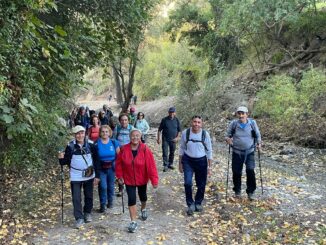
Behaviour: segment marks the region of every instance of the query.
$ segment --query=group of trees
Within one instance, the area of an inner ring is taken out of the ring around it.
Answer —
[[[82,77],[88,69],[98,66],[107,67],[108,72],[112,67],[118,75],[127,58],[130,62],[130,74],[134,73],[133,67],[137,60],[137,49],[142,39],[145,27],[150,18],[152,9],[155,5],[155,0],[138,0],[134,1],[102,0],[62,1],[46,0],[42,1],[34,0],[15,0],[11,1],[0,1],[0,143],[2,167],[12,165],[36,165],[41,162],[49,147],[57,144],[65,129],[57,122],[66,110],[73,95],[84,82]],[[120,76],[117,82],[121,82],[123,87],[128,88],[124,98],[130,97],[133,75],[129,77],[130,84]]]

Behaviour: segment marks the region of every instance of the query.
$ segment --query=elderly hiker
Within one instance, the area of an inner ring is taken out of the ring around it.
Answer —
[[[165,172],[169,169],[174,169],[173,163],[174,161],[174,155],[176,148],[176,143],[178,140],[181,130],[180,122],[176,116],[176,111],[175,107],[170,107],[168,111],[168,116],[163,118],[158,129],[157,136],[157,143],[160,144],[161,142],[160,135],[162,131],[162,146],[163,168],[163,172]],[[169,154],[168,156],[168,152],[169,150]]]
[[[97,159],[97,153],[94,146],[91,141],[85,140],[85,133],[86,129],[80,125],[76,125],[72,130],[76,138],[70,142],[67,146],[64,152],[60,152],[58,156],[60,165],[68,165],[70,169],[70,178],[72,198],[74,212],[74,216],[76,220],[76,229],[80,228],[85,222],[87,223],[92,221],[91,213],[93,206],[93,185],[95,174],[94,170],[93,159]],[[82,209],[82,205],[81,192],[83,188],[84,194],[84,206]]]
[[[116,162],[116,176],[118,179],[120,185],[125,184],[128,197],[128,204],[131,221],[128,228],[128,232],[134,233],[138,226],[137,222],[136,189],[137,189],[140,201],[141,201],[141,216],[142,220],[147,220],[148,214],[146,207],[147,197],[147,184],[150,180],[154,188],[156,188],[158,184],[158,175],[154,158],[150,148],[141,142],[141,131],[138,129],[132,129],[130,133],[131,142],[123,147],[121,149]]]
[[[238,119],[232,121],[229,125],[225,137],[226,142],[232,147],[232,162],[233,182],[234,186],[233,190],[236,198],[241,198],[241,180],[243,165],[244,163],[246,165],[247,185],[246,193],[247,193],[249,200],[254,200],[254,193],[256,189],[256,180],[254,168],[255,168],[255,151],[256,145],[260,150],[261,144],[261,135],[257,124],[255,120],[248,118],[248,108],[244,106],[241,106],[237,108],[236,114]]]
[[[210,171],[212,162],[212,147],[210,135],[207,131],[202,129],[202,120],[201,116],[196,115],[192,117],[191,128],[185,129],[182,133],[180,142],[179,159],[179,171],[184,174],[184,183],[186,198],[186,203],[188,207],[187,212],[188,215],[193,215],[194,211],[200,212],[203,210],[202,203],[204,196],[208,172],[210,175]],[[195,200],[193,200],[192,189],[192,184],[193,174],[195,174],[195,178],[197,189]]]

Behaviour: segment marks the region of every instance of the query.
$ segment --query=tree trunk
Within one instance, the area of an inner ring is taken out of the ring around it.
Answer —
[[[115,82],[116,86],[116,92],[117,104],[121,105],[123,101],[122,96],[122,91],[120,79],[118,72],[115,66],[113,64],[112,68]]]
[[[127,88],[123,87],[124,91],[126,88],[125,95],[125,100],[123,104],[122,109],[123,112],[127,112],[130,104],[131,99],[133,96],[132,90],[133,86],[135,80],[134,80],[136,68],[136,62],[137,58],[135,57],[134,57],[130,59],[128,73],[128,83]]]

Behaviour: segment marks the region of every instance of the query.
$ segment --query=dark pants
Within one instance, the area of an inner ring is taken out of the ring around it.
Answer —
[[[163,161],[163,166],[172,166],[173,164],[174,159],[174,155],[176,148],[176,143],[172,141],[167,141],[163,136],[162,143]],[[168,150],[169,152],[169,157],[168,154]]]
[[[206,156],[201,158],[192,158],[186,155],[182,155],[182,160],[184,175],[184,182],[186,198],[186,202],[188,206],[189,206],[195,202],[195,204],[197,204],[201,205],[202,202],[204,198],[205,188],[207,180],[207,160]],[[197,191],[195,197],[195,201],[193,200],[192,193],[192,182],[193,174],[195,174],[195,178],[197,189]]]
[[[71,181],[72,203],[73,201],[74,215],[75,219],[83,219],[84,217],[83,212],[86,213],[91,213],[93,206],[93,183],[94,179],[89,179],[91,180],[83,181]],[[81,191],[82,187],[84,190],[84,208],[82,209],[81,195]]]
[[[242,174],[243,164],[246,164],[247,185],[246,193],[253,193],[256,189],[256,181],[254,167],[255,169],[255,162],[254,153],[255,152],[249,153],[246,158],[245,154],[241,154],[235,153],[233,151],[232,158],[232,164],[233,180],[234,186],[233,190],[237,193],[241,193],[241,178]]]
[[[147,185],[137,186],[132,186],[126,185],[126,189],[128,197],[128,206],[132,206],[136,205],[136,187],[138,190],[138,195],[141,202],[146,202],[147,200]]]

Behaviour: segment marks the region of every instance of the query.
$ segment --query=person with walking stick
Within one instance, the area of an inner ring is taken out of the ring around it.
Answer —
[[[58,155],[60,165],[68,165],[70,169],[70,178],[74,215],[76,222],[75,227],[78,229],[86,223],[91,222],[92,220],[91,214],[93,206],[93,183],[96,184],[94,181],[95,174],[93,160],[93,158],[95,163],[97,160],[97,152],[92,142],[85,139],[85,133],[86,129],[78,124],[72,129],[75,139],[69,142],[64,152],[60,152]],[[84,207],[82,207],[82,201],[81,196],[82,188],[84,191]]]
[[[233,189],[236,198],[241,198],[241,180],[243,165],[246,164],[247,186],[246,192],[249,200],[255,200],[254,193],[256,189],[256,180],[254,168],[255,168],[255,152],[256,146],[260,151],[261,145],[261,135],[257,124],[255,120],[248,118],[248,108],[244,106],[241,106],[237,108],[236,114],[239,119],[233,120],[229,125],[225,137],[226,142],[232,147],[232,164],[233,182],[234,186]]]
[[[116,160],[116,176],[120,185],[125,184],[128,198],[128,204],[131,221],[128,227],[128,232],[134,233],[138,226],[136,221],[137,217],[136,194],[138,190],[138,195],[141,202],[141,217],[144,222],[148,218],[148,213],[146,208],[147,196],[147,185],[150,179],[153,188],[157,188],[159,179],[156,166],[155,160],[151,150],[147,145],[141,142],[141,130],[133,128],[130,133],[130,143],[123,146]]]

